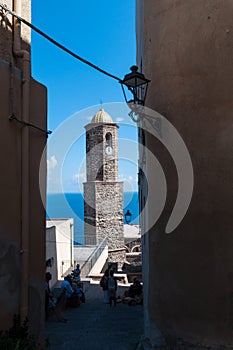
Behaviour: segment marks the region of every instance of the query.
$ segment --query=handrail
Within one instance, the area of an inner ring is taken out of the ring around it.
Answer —
[[[89,257],[85,262],[81,268],[81,275],[86,276],[87,276],[89,272],[90,272],[92,268],[95,264],[99,257],[100,256],[107,245],[107,240],[105,237],[104,239],[95,249],[91,254]]]

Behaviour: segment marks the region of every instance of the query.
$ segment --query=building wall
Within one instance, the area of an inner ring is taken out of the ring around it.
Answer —
[[[194,172],[194,188],[192,200],[188,211],[180,225],[170,234],[165,234],[165,228],[176,199],[178,181],[175,165],[167,151],[157,139],[146,133],[145,144],[157,157],[166,175],[168,190],[164,211],[155,225],[150,220],[151,214],[156,206],[156,193],[150,193],[149,206],[142,219],[145,307],[145,334],[154,344],[162,333],[166,339],[180,338],[193,343],[204,343],[212,346],[232,344],[233,312],[232,294],[233,288],[232,184],[233,172],[232,161],[233,137],[232,129],[233,111],[233,67],[232,63],[233,49],[233,29],[232,24],[233,4],[232,0],[168,0],[158,1],[150,0],[142,1],[138,0],[137,5],[137,60],[146,77],[151,80],[146,105],[166,117],[175,127],[183,139],[190,153]],[[148,163],[144,167],[148,184],[153,183],[156,179]],[[142,188],[146,189],[145,181],[140,183]]]
[[[56,226],[46,227],[46,263],[50,258],[50,266],[48,263],[46,266],[46,272],[50,272],[52,274],[52,278],[50,282],[50,287],[54,286],[58,280],[58,268],[59,264],[57,262],[57,253],[56,234]]]
[[[46,197],[46,159],[42,158],[42,154],[46,145],[47,139],[46,135],[35,129],[30,129],[29,136],[29,147],[30,151],[29,162],[29,316],[31,333],[35,334],[36,338],[44,338],[44,311],[43,307],[44,301],[44,280],[45,244],[45,215],[46,217],[45,202],[41,199]],[[30,99],[30,123],[36,125],[47,131],[47,89],[35,80],[31,78]],[[40,171],[40,180],[39,178]]]
[[[124,235],[123,212],[123,182],[96,182],[96,226],[97,244],[101,243],[103,239],[107,237],[107,242],[109,249],[115,249],[124,246]]]
[[[74,264],[74,259],[73,236],[73,219],[51,219],[46,221],[46,226],[48,231],[46,237],[46,248],[47,246],[46,254],[46,258],[52,248],[56,250],[57,259],[55,263],[57,266],[57,276],[58,280],[61,280],[69,268],[70,269]],[[49,241],[50,229],[51,227],[55,227],[55,241]]]
[[[1,58],[6,61],[10,61],[12,54],[11,46],[12,40],[12,15],[7,15],[8,24],[6,25],[4,20],[1,24],[0,29],[1,35],[0,46]],[[10,9],[14,11],[25,19],[30,22],[31,18],[31,0],[6,0],[2,3]],[[30,28],[23,24],[21,28],[22,49],[27,49],[30,53],[31,37],[31,32]],[[20,62],[13,58],[14,62],[17,66],[20,66]],[[16,4],[18,4],[19,10],[17,13],[16,9]],[[0,8],[1,19],[3,13]]]
[[[38,341],[44,338],[44,277],[45,269],[44,265],[45,259],[45,210],[40,195],[45,196],[46,162],[42,160],[43,168],[41,174],[43,181],[43,185],[39,186],[39,169],[42,153],[46,143],[46,134],[39,131],[22,125],[14,120],[9,121],[9,117],[13,115],[20,120],[24,119],[23,110],[28,109],[29,122],[43,129],[47,129],[47,93],[46,88],[37,82],[29,75],[27,82],[23,81],[23,72],[22,59],[12,54],[12,25],[11,16],[7,14],[8,22],[1,21],[0,28],[0,75],[1,79],[0,90],[0,140],[1,178],[0,182],[1,196],[0,241],[1,271],[0,284],[2,292],[0,298],[0,329],[8,329],[12,324],[14,314],[20,314],[22,321],[28,316],[29,320],[29,331]],[[30,50],[30,31],[24,26],[21,33],[21,48]],[[30,19],[30,1],[22,0],[20,10],[23,17]],[[5,4],[12,10],[12,1],[6,0]],[[26,100],[24,89],[26,83],[28,90],[28,95]]]
[[[109,249],[115,249],[124,246],[124,231],[123,208],[123,182],[105,182],[97,181],[95,182],[90,182],[84,183],[84,196],[85,200],[84,207],[84,216],[85,224],[84,228],[85,236],[85,244],[100,244],[106,237]]]
[[[96,228],[96,194],[95,190],[96,190],[94,181],[90,183],[90,181],[83,184],[84,188],[84,200],[85,198],[84,205],[84,233],[85,245],[96,245],[97,243]]]

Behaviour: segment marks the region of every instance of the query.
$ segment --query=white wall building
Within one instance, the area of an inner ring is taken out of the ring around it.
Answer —
[[[74,265],[74,259],[73,236],[73,219],[50,219],[46,221],[46,261],[47,265],[46,269],[52,273],[53,277],[51,285],[53,285],[57,280],[61,280],[68,269]]]

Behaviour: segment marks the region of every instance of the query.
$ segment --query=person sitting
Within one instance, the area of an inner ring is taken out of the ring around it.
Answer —
[[[121,298],[120,296],[118,302],[123,301],[123,303],[130,305],[142,305],[143,303],[143,298],[142,287],[141,283],[136,279],[138,278],[134,278],[133,283],[129,288],[129,290],[124,292],[124,294]]]
[[[142,286],[138,279],[136,278],[133,279],[133,283],[130,287],[128,292],[128,296],[132,298],[135,298],[133,297],[138,296],[142,294]]]
[[[63,293],[61,293],[61,294],[57,300],[54,298],[53,294],[50,289],[49,283],[52,278],[52,276],[50,272],[46,272],[45,277],[45,316],[47,320],[49,315],[49,310],[52,310],[55,314],[59,322],[67,322],[67,319],[63,317],[63,316],[61,313],[61,306],[64,299],[65,294]]]
[[[85,303],[85,295],[83,291],[83,288],[79,285],[81,284],[73,283],[73,287],[74,293],[78,296],[82,303]]]
[[[73,284],[72,277],[71,275],[67,275],[62,282],[61,286],[66,292],[66,307],[70,306],[73,307],[78,307],[80,304],[80,298],[77,291],[78,290],[78,286],[75,284]],[[80,294],[81,292],[79,288]]]
[[[74,292],[73,288],[72,287],[72,281],[69,275],[65,276],[63,281],[62,282],[61,287],[65,292],[66,300],[65,305],[68,306],[70,302],[72,296]]]
[[[68,274],[66,277],[65,275],[63,282],[62,280],[61,288],[65,290],[66,294],[65,292],[67,298],[70,298],[73,293],[73,290],[71,280]]]

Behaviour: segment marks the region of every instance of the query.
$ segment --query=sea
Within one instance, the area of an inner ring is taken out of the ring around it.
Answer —
[[[57,193],[55,194],[47,194],[46,217],[51,219],[54,218],[74,218],[74,245],[80,245],[84,244],[84,198],[82,193]],[[138,192],[125,192],[123,198],[124,196],[124,214],[128,210],[130,210],[132,217],[131,224],[139,224],[139,211]]]

